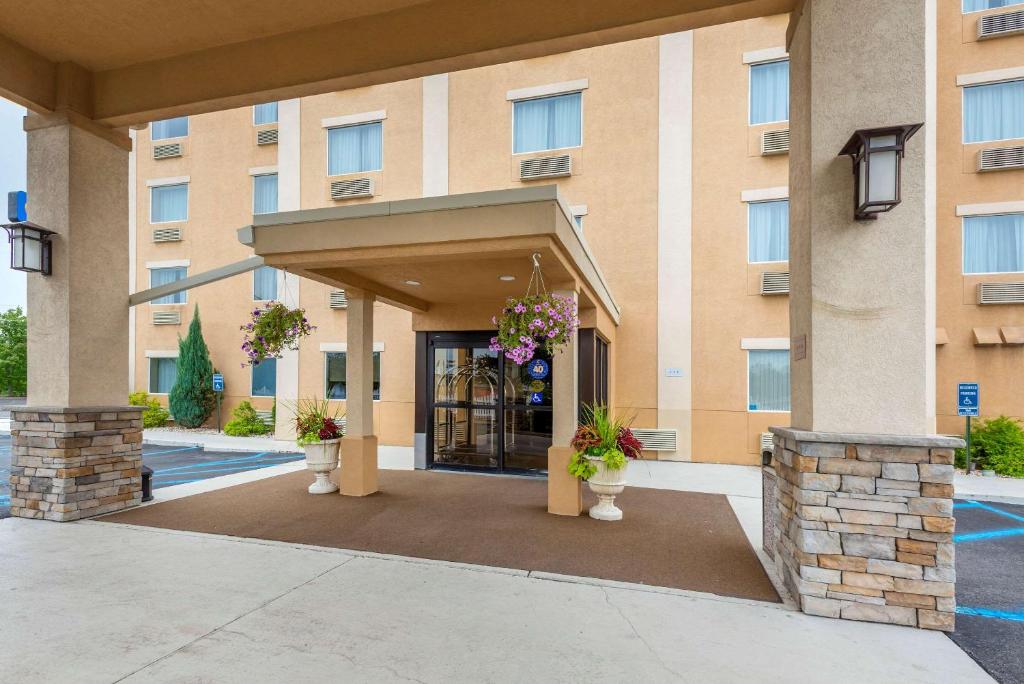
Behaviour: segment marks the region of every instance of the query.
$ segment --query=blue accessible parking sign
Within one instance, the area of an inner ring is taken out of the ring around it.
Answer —
[[[223,375],[219,373],[214,373],[212,379],[213,391],[218,392],[224,392],[224,380]]]
[[[976,383],[958,383],[958,416],[979,417],[979,385]]]

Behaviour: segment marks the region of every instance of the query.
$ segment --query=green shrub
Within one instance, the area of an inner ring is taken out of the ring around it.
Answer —
[[[261,419],[252,405],[247,401],[243,401],[232,413],[232,418],[224,427],[225,434],[233,436],[244,436],[263,435],[268,433],[270,429]]]
[[[140,406],[145,407],[142,414],[143,424],[144,428],[162,427],[166,425],[170,415],[168,410],[160,405],[158,400],[150,397],[146,392],[141,391],[129,394],[129,404],[133,406]]]
[[[179,351],[176,382],[169,395],[169,405],[177,423],[183,427],[192,428],[201,427],[212,413],[216,399],[212,386],[213,368],[206,343],[203,338],[198,307],[197,305],[186,337],[179,340]]]
[[[978,469],[992,469],[998,474],[1024,478],[1024,430],[1016,420],[1004,416],[1000,416],[972,426],[971,437],[971,455]],[[958,449],[956,455],[957,467],[966,468],[966,449]]]

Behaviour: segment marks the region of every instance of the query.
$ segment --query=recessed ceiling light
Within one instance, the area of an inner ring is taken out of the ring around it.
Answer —
[[[517,278],[513,275],[501,275],[500,277],[499,275],[499,280],[509,282],[513,281]]]
[[[411,286],[420,286],[422,282],[415,280],[406,280],[405,279],[404,284]]]

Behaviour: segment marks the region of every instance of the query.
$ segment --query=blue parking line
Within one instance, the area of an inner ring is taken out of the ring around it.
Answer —
[[[171,453],[201,449],[201,446],[193,446],[191,447],[187,447],[155,452],[144,452],[142,456],[152,456]]]
[[[954,503],[953,507],[954,509],[971,508],[977,508],[981,507],[978,501],[970,501],[963,503]]]
[[[1024,611],[1020,612],[1015,612],[964,606],[956,606],[956,613],[960,614],[1013,621],[1024,622]]]
[[[972,500],[970,503],[975,507],[980,508],[1011,519],[1024,523],[1024,516],[1017,515],[1006,511],[1001,510],[986,504]]]
[[[154,482],[155,485],[165,486],[175,484],[183,484],[206,480],[213,478],[199,477],[186,479],[169,480]],[[245,469],[232,469],[232,472],[226,473],[226,475],[244,472],[249,472],[253,470],[265,469],[278,464],[267,464]]]
[[[194,469],[194,468],[243,462],[257,460],[273,452],[264,452],[253,455],[230,459],[224,459],[216,461],[211,461],[155,470],[156,473],[176,472],[178,471]]]
[[[189,475],[193,475],[205,473],[233,471],[236,472],[242,472],[246,470],[257,469],[285,463],[292,461],[268,460],[261,464],[241,464],[234,466],[215,468],[207,468],[196,470],[192,470],[185,473],[171,473],[163,476],[162,471],[154,471],[154,479],[168,476],[172,477],[185,474]]]
[[[1024,527],[1020,528],[1014,528],[1001,530],[971,533],[956,535],[953,538],[954,542],[964,542],[982,540],[1014,536],[1024,535]]]

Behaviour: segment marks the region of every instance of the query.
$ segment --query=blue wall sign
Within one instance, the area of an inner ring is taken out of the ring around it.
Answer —
[[[214,373],[212,379],[213,391],[218,392],[224,392],[224,380],[223,375],[219,373]]]
[[[532,378],[540,380],[546,378],[550,369],[548,363],[542,359],[535,359],[529,362],[528,373]]]
[[[975,382],[973,383],[958,383],[958,416],[964,416],[977,417],[980,415],[979,410],[979,384]]]
[[[544,400],[544,392],[531,392],[529,398],[529,404],[542,404]]]
[[[12,191],[8,193],[8,219],[12,222],[23,222],[27,220],[27,191]]]

